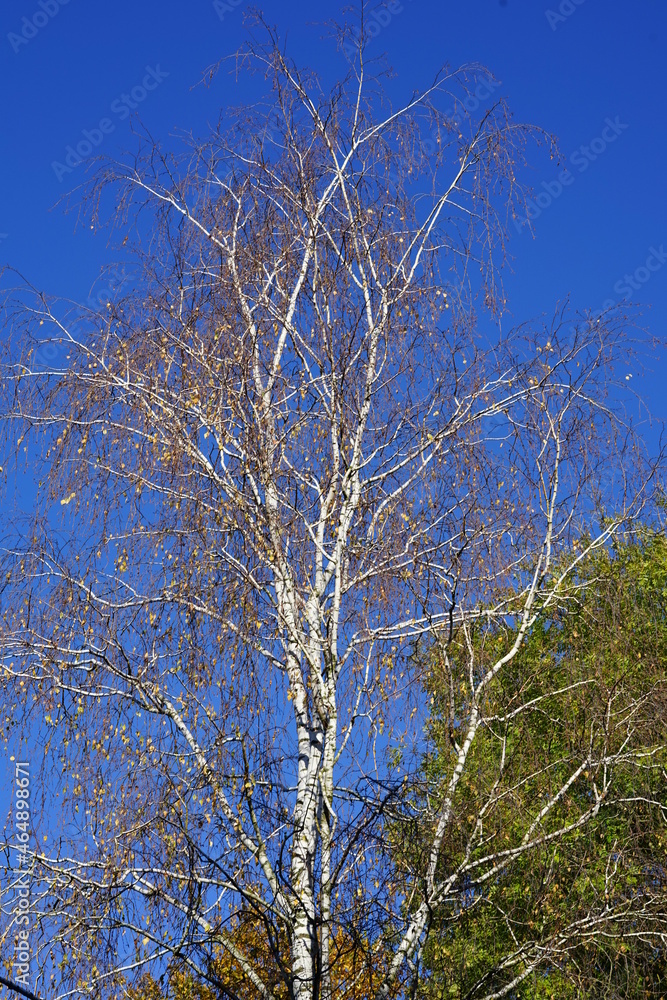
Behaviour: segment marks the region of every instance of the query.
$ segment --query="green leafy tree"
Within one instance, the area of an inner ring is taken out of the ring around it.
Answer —
[[[501,997],[660,997],[667,991],[667,542],[663,534],[646,533],[641,540],[627,540],[588,555],[578,566],[578,575],[534,624],[508,669],[489,685],[480,709],[484,718],[452,802],[453,818],[438,863],[452,877],[449,904],[437,915],[424,954],[419,996],[456,998]],[[515,644],[517,628],[511,620],[493,620],[453,630],[449,641],[434,650],[429,683],[433,699],[428,729],[432,744],[412,806],[425,852],[432,836],[429,820],[443,798],[460,753],[458,743],[471,710],[469,674],[485,669]],[[396,842],[405,874],[419,867],[411,839]]]

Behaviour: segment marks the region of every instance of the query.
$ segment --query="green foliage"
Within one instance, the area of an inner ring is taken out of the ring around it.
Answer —
[[[457,1000],[490,996],[537,998],[657,998],[667,993],[667,828],[665,821],[667,800],[667,543],[663,535],[648,533],[640,541],[620,542],[581,561],[577,578],[553,610],[536,621],[519,653],[488,687],[483,724],[477,731],[456,795],[440,863],[440,879],[457,870],[462,871],[454,890],[437,913],[423,955],[419,996]],[[466,671],[485,671],[510,648],[516,637],[515,627],[497,622],[470,635],[455,634],[446,652],[435,652],[428,682],[434,699],[428,727],[433,749],[423,764],[420,799],[427,802],[416,848],[413,836],[397,843],[398,862],[408,871],[416,853],[428,850],[440,804],[457,758],[456,742],[468,722]]]

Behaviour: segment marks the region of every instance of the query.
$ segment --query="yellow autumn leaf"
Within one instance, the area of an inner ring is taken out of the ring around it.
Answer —
[[[76,495],[76,491],[72,491],[72,493],[66,498],[61,499],[60,503],[61,505],[65,505],[69,504]]]

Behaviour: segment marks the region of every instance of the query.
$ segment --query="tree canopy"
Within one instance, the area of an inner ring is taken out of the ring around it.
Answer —
[[[616,370],[632,349],[619,316],[567,322],[562,309],[546,326],[503,333],[494,323],[506,307],[500,276],[506,223],[523,197],[517,179],[530,130],[515,124],[502,100],[476,119],[463,101],[479,69],[441,70],[430,89],[388,108],[380,76],[370,77],[361,33],[355,64],[329,91],[289,59],[281,39],[260,20],[239,63],[262,72],[265,96],[177,154],[148,141],[134,162],[104,166],[85,205],[95,226],[108,205],[121,252],[134,254],[135,278],[104,310],[75,309],[21,284],[6,297],[7,352],[2,364],[3,467],[14,473],[23,459],[34,476],[34,498],[6,524],[1,555],[3,718],[8,738],[20,726],[40,774],[31,799],[30,900],[38,993],[113,997],[137,982],[270,1000],[408,996],[436,981],[436,929],[502,884],[509,861],[535,879],[534,898],[560,912],[564,904],[544,871],[572,833],[581,857],[609,797],[609,775],[633,773],[633,752],[603,716],[630,703],[581,678],[585,707],[554,730],[561,763],[532,778],[547,726],[541,711],[516,711],[524,694],[555,707],[575,694],[567,657],[542,667],[540,648],[559,632],[547,625],[616,533],[651,511],[657,469],[620,406]],[[441,648],[450,700],[449,745],[429,766],[438,788],[411,789],[423,771],[424,649]],[[551,953],[534,944],[518,959],[513,938],[502,976],[550,969]],[[605,900],[598,892],[590,918],[590,946],[606,934]],[[8,905],[0,938],[7,962],[18,930],[16,911]],[[601,518],[599,481],[612,465],[619,477]],[[499,765],[513,796],[476,784]],[[424,123],[441,137],[432,158],[415,142]],[[41,362],[45,339],[63,348],[57,365]],[[17,892],[18,874],[9,850],[4,880]],[[470,820],[457,809],[463,794],[470,799]],[[539,660],[542,679],[522,680]],[[511,914],[496,947],[512,937]]]

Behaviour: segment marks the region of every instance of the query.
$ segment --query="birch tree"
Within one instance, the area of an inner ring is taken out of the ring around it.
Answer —
[[[87,202],[93,226],[113,196],[113,224],[135,254],[136,276],[129,292],[100,311],[78,310],[22,287],[6,303],[8,353],[2,372],[6,470],[25,460],[35,479],[35,502],[8,522],[3,542],[2,595],[3,718],[10,736],[18,725],[41,770],[32,795],[32,991],[45,995],[119,996],[137,976],[179,968],[228,997],[316,999],[401,996],[413,981],[432,921],[461,876],[442,861],[458,785],[466,777],[483,720],[483,704],[584,553],[601,546],[650,501],[653,471],[620,409],[614,367],[629,353],[620,323],[582,319],[570,329],[560,313],[545,328],[500,333],[505,225],[521,196],[516,179],[528,130],[514,123],[502,101],[471,117],[462,101],[476,82],[476,68],[440,72],[428,88],[390,107],[381,76],[369,77],[362,31],[358,59],[329,91],[289,59],[279,38],[262,24],[240,61],[264,75],[266,98],[176,154],[149,143],[132,163],[107,165]],[[396,754],[418,745],[425,712],[417,649],[460,628],[509,616],[517,623],[513,643],[482,670],[471,657],[467,714],[427,849],[409,887],[396,875],[388,833],[408,783]],[[611,466],[618,477],[611,518],[596,521],[595,488]],[[11,956],[15,932],[11,861],[5,873],[3,956]],[[428,158],[419,136],[426,126],[439,138]],[[59,346],[56,362],[43,363],[45,339]],[[569,563],[559,555],[585,537]]]

